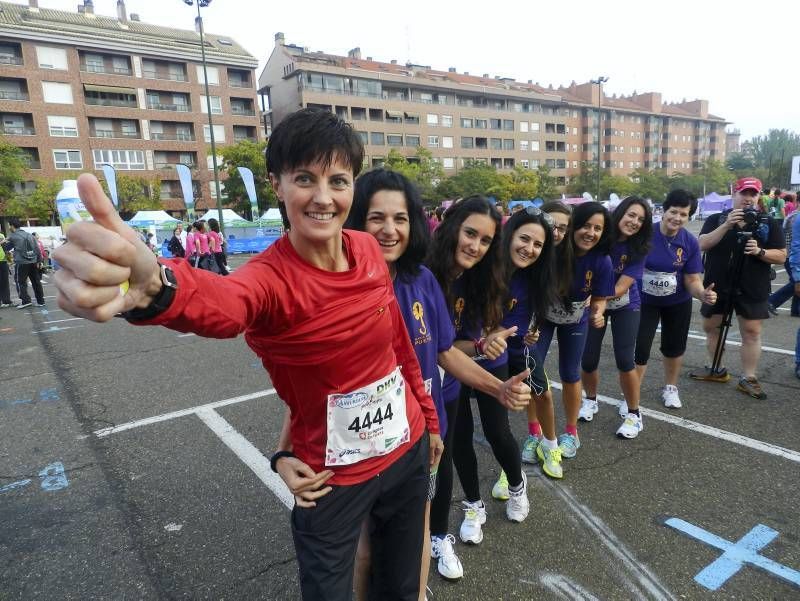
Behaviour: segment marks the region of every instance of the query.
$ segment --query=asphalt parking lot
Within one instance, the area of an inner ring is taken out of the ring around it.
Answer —
[[[0,341],[3,347],[0,396],[0,599],[292,599],[300,597],[286,504],[292,502],[266,462],[277,440],[284,411],[262,367],[243,340],[208,340],[159,328],[135,328],[118,319],[104,326],[77,319],[56,309],[53,285],[46,285],[47,307],[0,311]],[[725,384],[691,382],[686,373],[706,363],[699,314],[695,316],[680,385],[683,410],[666,410],[658,400],[662,374],[656,351],[643,386],[644,432],[634,441],[622,441],[613,436],[619,421],[614,404],[620,396],[608,335],[601,363],[601,410],[592,423],[580,425],[582,447],[576,459],[566,461],[564,481],[547,480],[535,466],[528,466],[531,514],[523,524],[511,524],[489,493],[499,469],[478,435],[479,461],[489,514],[481,546],[455,545],[466,573],[458,584],[439,580],[432,566],[430,599],[800,599],[800,532],[797,497],[800,492],[800,381],[793,376],[793,348],[800,321],[785,310],[765,323],[760,376],[769,399],[759,402],[735,391],[735,380]],[[726,365],[737,374],[736,326],[730,332]],[[451,514],[451,532],[458,532],[461,492],[457,487]],[[524,415],[513,415],[513,428],[521,440],[525,431]],[[558,373],[548,358],[549,373]]]

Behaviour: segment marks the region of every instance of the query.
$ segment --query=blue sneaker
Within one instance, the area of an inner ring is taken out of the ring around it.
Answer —
[[[521,457],[522,463],[533,464],[537,463],[537,449],[541,441],[540,437],[529,434],[523,444]]]
[[[564,433],[558,437],[559,448],[563,457],[568,458],[573,458],[575,457],[580,446],[580,442],[578,436],[574,436],[568,433]]]

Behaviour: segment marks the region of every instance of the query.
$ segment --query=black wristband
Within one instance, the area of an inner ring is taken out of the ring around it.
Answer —
[[[277,461],[282,458],[287,457],[296,457],[292,451],[282,450],[273,454],[270,459],[270,467],[273,472],[278,473],[277,466]]]
[[[128,311],[121,314],[121,316],[130,322],[142,321],[152,319],[168,309],[174,299],[177,289],[177,282],[172,270],[162,264],[159,265],[162,282],[162,288],[147,307],[134,309]]]

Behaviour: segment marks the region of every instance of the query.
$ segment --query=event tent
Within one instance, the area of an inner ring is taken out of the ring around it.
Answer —
[[[139,211],[134,215],[132,219],[127,222],[131,227],[142,227],[159,226],[179,223],[181,221],[173,217],[161,210],[151,210],[147,211]]]
[[[279,208],[269,208],[265,213],[261,215],[260,220],[263,221],[281,221],[282,219]]]
[[[730,195],[722,196],[714,192],[711,193],[702,198],[698,203],[698,207],[697,212],[700,218],[704,219],[711,215],[716,214],[728,209],[732,208],[732,199]]]
[[[243,227],[253,227],[253,223],[248,221],[236,213],[231,209],[223,209],[222,213],[223,217],[224,226]],[[209,209],[200,219],[204,221],[207,221],[212,218],[219,220],[219,214],[217,209]]]

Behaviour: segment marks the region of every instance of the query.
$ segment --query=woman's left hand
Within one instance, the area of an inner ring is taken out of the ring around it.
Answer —
[[[436,470],[438,467],[444,447],[440,434],[429,434],[429,440],[430,450],[429,459],[431,470]]]
[[[714,305],[717,300],[717,294],[714,290],[715,284],[712,282],[708,287],[704,289],[701,295],[701,301],[706,304],[710,305]]]
[[[529,346],[534,344],[539,341],[540,333],[538,328],[532,330],[528,330],[526,334],[523,339],[525,344]]]

